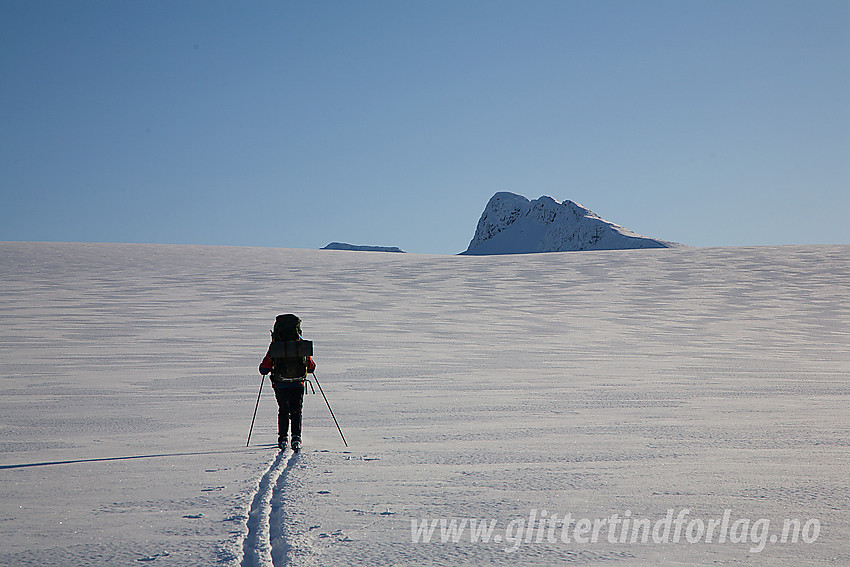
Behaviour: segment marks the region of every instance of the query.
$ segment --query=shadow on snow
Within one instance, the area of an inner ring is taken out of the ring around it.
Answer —
[[[235,453],[251,450],[272,448],[276,448],[277,444],[263,444],[240,449],[220,450],[195,452],[140,455],[136,455],[113,457],[94,458],[58,461],[50,461],[31,463],[0,465],[0,470],[24,468],[85,463],[143,459],[207,455]]]

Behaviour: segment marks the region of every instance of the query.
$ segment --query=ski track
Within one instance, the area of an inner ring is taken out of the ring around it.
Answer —
[[[294,461],[294,453],[290,451],[281,451],[273,460],[259,482],[248,513],[247,522],[247,533],[242,543],[243,556],[240,567],[280,567],[286,564],[289,546],[283,537],[282,520],[282,504],[281,493],[286,477],[286,472]]]

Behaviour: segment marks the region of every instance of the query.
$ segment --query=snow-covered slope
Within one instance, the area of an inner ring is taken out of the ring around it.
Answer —
[[[681,246],[675,243],[643,236],[603,219],[588,209],[571,201],[560,202],[546,195],[532,201],[522,196],[508,192],[498,192],[491,198],[479,220],[474,237],[463,254],[480,255],[572,251],[650,248],[667,248]]]
[[[357,251],[387,252],[402,253],[405,251],[397,247],[362,245],[356,245],[339,242],[332,242],[321,249],[326,250],[334,250]]]

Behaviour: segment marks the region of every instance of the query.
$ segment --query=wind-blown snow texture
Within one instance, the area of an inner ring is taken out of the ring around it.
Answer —
[[[591,211],[572,201],[559,202],[547,195],[531,201],[520,195],[508,192],[498,192],[491,198],[478,222],[475,234],[464,255],[484,255],[593,250],[608,250],[646,248],[668,248],[682,245],[643,236],[601,218]]]
[[[64,566],[475,565],[748,565],[789,567],[850,564],[847,407],[850,400],[850,246],[651,250],[493,256],[453,256],[190,246],[0,243],[0,566]],[[506,526],[536,511],[576,518],[664,518],[670,508],[696,518],[770,519],[774,535],[785,518],[818,519],[822,528],[815,543],[770,543],[754,554],[752,542],[621,543],[602,534],[595,544],[531,539],[507,554]],[[296,456],[274,450],[276,403],[266,382],[250,448],[244,447],[260,381],[257,371],[276,314],[297,312],[315,346],[318,376],[351,447],[344,448],[320,394],[305,396],[305,448]],[[493,541],[440,543],[440,526],[431,542],[412,543],[411,519],[469,518],[498,521]]]

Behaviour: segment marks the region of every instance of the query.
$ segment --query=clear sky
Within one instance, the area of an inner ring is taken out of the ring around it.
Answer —
[[[0,0],[0,240],[190,243],[318,248],[332,241],[400,247],[410,252],[456,253],[466,249],[487,199],[500,190],[577,201],[609,220],[648,236],[699,246],[850,243],[850,1],[517,0],[173,1]]]

